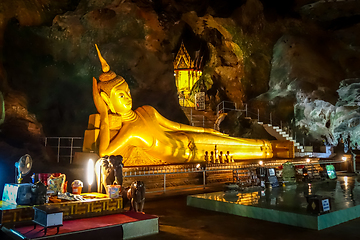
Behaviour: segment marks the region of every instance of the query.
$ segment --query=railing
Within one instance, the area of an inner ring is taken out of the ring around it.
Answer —
[[[217,117],[222,113],[226,113],[233,110],[238,111],[243,111],[245,110],[237,109],[237,104],[235,102],[227,101],[223,101],[219,103],[216,108]]]
[[[75,152],[79,152],[82,151],[83,138],[81,137],[46,137],[44,140],[44,145],[45,147],[49,147],[54,150],[54,152],[56,155],[57,162],[67,162],[72,163],[73,156]]]
[[[272,168],[278,167],[284,163],[289,160],[283,160],[285,161],[271,162],[265,162],[261,164],[257,163],[246,164],[242,165],[223,165],[214,164],[203,166],[198,167],[161,169],[146,170],[130,171],[123,171],[123,178],[136,177],[142,177],[159,176],[163,175],[163,186],[162,190],[147,191],[147,193],[153,193],[164,192],[168,191],[166,186],[167,180],[167,175],[178,174],[198,173],[202,173],[202,185],[197,185],[196,189],[197,188],[203,188],[205,189],[208,184],[206,180],[207,173],[215,172],[236,171],[253,170],[259,167]],[[300,160],[291,162],[295,165],[301,165],[334,164],[339,164],[344,163],[344,161],[328,160],[322,160],[308,161]],[[176,187],[174,190],[194,189],[194,185],[188,185],[188,187]]]
[[[185,168],[171,169],[156,169],[152,170],[128,172],[126,170],[123,174],[123,178],[130,177],[143,177],[156,176],[163,175],[163,189],[161,190],[150,191],[146,193],[167,192],[166,184],[167,180],[167,175],[178,174],[198,173],[202,173],[202,185],[197,188],[205,188],[207,183],[206,182],[206,173],[211,172],[228,171],[245,170],[259,166],[258,164],[251,164],[246,166],[232,165],[228,165],[220,166],[222,165],[213,166]],[[181,189],[192,189],[195,187],[191,186],[192,187],[181,187]]]
[[[293,135],[289,123],[283,123],[283,121],[275,117],[272,112],[266,113],[262,112],[261,113],[259,109],[249,109],[247,104],[245,104],[243,109],[241,109],[237,108],[237,104],[233,102],[229,101],[223,101],[217,105],[217,116],[218,118],[221,113],[226,113],[232,111],[236,111],[243,112],[245,113],[245,117],[249,117],[253,119],[255,119],[259,122],[261,122],[275,126],[279,126],[280,128],[291,136]]]

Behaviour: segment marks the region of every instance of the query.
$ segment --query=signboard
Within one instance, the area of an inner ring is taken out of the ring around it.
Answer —
[[[326,165],[326,168],[327,174],[330,180],[331,179],[335,179],[337,178],[335,169],[333,165]]]
[[[268,169],[269,172],[269,176],[275,176],[275,170],[272,168]]]
[[[195,109],[198,110],[205,110],[205,92],[199,92],[195,94]]]
[[[322,202],[323,211],[326,212],[326,211],[330,211],[330,206],[329,199],[323,199]]]
[[[271,187],[279,187],[278,179],[277,178],[275,174],[275,169],[271,168],[267,169],[268,170],[268,174],[267,177],[269,184],[270,182]]]

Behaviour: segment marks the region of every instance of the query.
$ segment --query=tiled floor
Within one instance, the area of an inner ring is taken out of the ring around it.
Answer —
[[[106,232],[110,235],[110,232],[115,235],[123,235],[123,239],[130,239],[136,237],[149,235],[158,233],[158,218],[155,216],[133,212],[134,211],[130,211],[119,214],[116,214],[86,218],[71,220],[67,220],[63,221],[63,225],[59,228],[59,233],[56,227],[48,228],[46,236],[44,232],[44,228],[40,226],[34,227],[34,225],[21,226],[13,228],[9,227],[4,231],[9,233],[14,239],[22,238],[23,239],[78,239],[80,235],[86,237],[86,239],[98,239],[98,236]]]
[[[140,238],[138,239],[147,240],[185,240],[200,239],[223,240],[305,240],[320,240],[324,239],[329,240],[350,240],[359,239],[360,233],[360,218],[355,219],[320,231],[316,230],[267,221],[207,210],[186,205],[186,200],[188,195],[198,194],[205,191],[210,192],[220,191],[222,189],[216,188],[208,188],[204,190],[197,189],[174,194],[166,193],[167,194],[160,193],[147,195],[144,210],[148,214],[158,215],[159,219],[159,234]],[[349,190],[353,184],[355,190],[358,181],[360,183],[360,176],[353,176],[348,182]],[[116,240],[120,238],[113,238],[107,234],[103,236],[97,236],[99,240]],[[344,195],[343,186],[336,186],[337,191],[332,193],[338,195]],[[345,195],[355,200],[355,206],[358,198],[353,190],[354,196]],[[10,239],[0,232],[0,239]],[[126,209],[130,208],[126,205]],[[342,177],[339,177],[340,182]]]

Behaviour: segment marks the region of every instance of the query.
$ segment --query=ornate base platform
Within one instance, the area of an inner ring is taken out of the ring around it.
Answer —
[[[96,198],[94,199],[89,199],[85,201],[74,201],[55,203],[50,203],[43,205],[45,206],[47,205],[56,208],[60,209],[63,213],[64,219],[72,219],[105,215],[110,214],[119,213],[123,212],[123,205],[122,198],[116,198],[112,199],[108,198]],[[0,224],[11,224],[17,222],[25,222],[30,221],[34,219],[34,211],[33,206],[17,205],[9,204],[0,200]],[[94,195],[99,195],[103,196],[103,194],[94,193]]]
[[[259,187],[255,188],[251,188],[241,191],[236,191],[218,192],[188,196],[187,201],[187,205],[204,209],[226,213],[268,221],[307,228],[319,230],[334,226],[353,219],[360,217],[360,187],[356,176],[340,176],[338,179],[307,183],[300,183],[283,186],[277,188],[263,189]],[[313,213],[317,206],[313,205],[311,201],[308,201],[309,197],[316,195],[321,199],[329,199],[330,205],[330,211],[323,213]]]
[[[63,225],[57,234],[56,228],[49,228],[45,237],[44,232],[41,228],[34,229],[33,226],[29,226],[10,228],[3,227],[2,231],[12,239],[27,239],[31,240],[42,239],[70,240],[87,239],[89,240],[94,239],[128,239],[155,234],[159,233],[158,222],[158,217],[150,215],[133,212],[126,212],[122,214],[112,214],[112,215],[63,221]]]

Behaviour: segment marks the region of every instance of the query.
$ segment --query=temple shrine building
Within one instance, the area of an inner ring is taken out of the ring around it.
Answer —
[[[181,106],[188,107],[194,107],[194,101],[190,99],[191,90],[194,85],[199,79],[202,74],[202,72],[199,67],[201,61],[199,57],[195,57],[194,61],[191,58],[182,41],[182,43],[173,63],[174,65],[174,75],[177,89],[179,98],[179,102]]]

